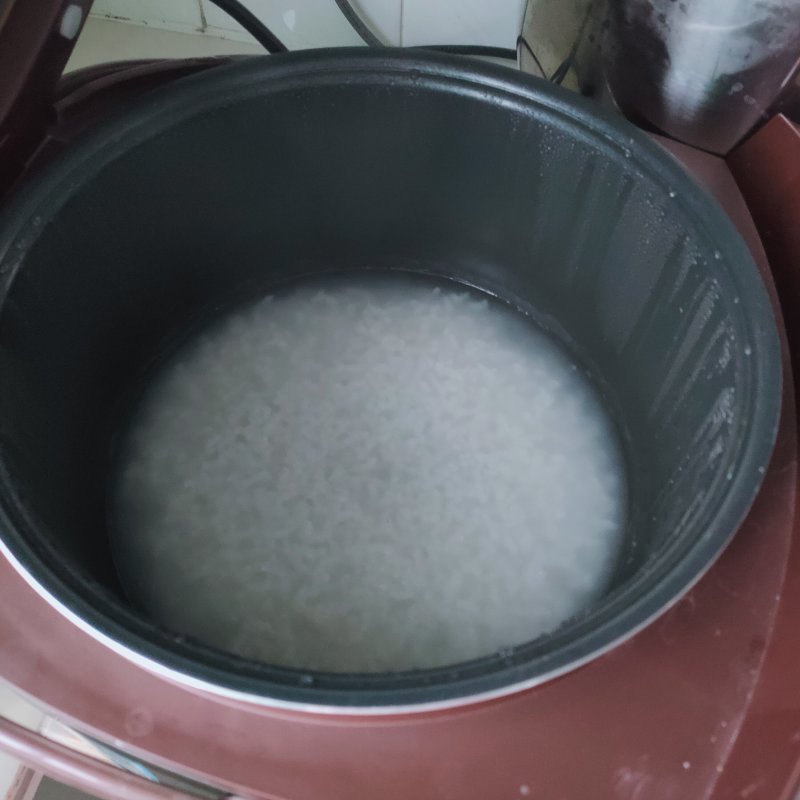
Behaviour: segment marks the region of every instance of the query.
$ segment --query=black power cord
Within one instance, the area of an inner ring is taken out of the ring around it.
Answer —
[[[414,49],[425,49],[461,55],[480,56],[517,60],[517,54],[515,50],[506,48],[475,45],[427,45],[418,47]],[[386,45],[369,27],[360,16],[349,0],[335,0],[337,6],[355,31],[366,44],[372,47],[381,47]]]
[[[262,21],[238,0],[210,0],[213,4],[226,13],[238,23],[270,53],[288,52],[288,48],[282,43]]]
[[[366,44],[371,47],[381,47],[386,45],[369,27],[362,19],[353,6],[346,0],[335,0],[336,4],[347,21],[364,42]]]
[[[238,0],[209,0],[217,7],[226,13],[238,23],[270,53],[288,52],[288,49],[262,21]],[[498,47],[474,45],[426,45],[413,48],[463,55],[489,57],[512,60],[516,60],[517,56],[516,50]],[[384,47],[384,43],[369,27],[360,16],[349,0],[335,0],[336,4],[345,18],[364,42],[371,47]]]

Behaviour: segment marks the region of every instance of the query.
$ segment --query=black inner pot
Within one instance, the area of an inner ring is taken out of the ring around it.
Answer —
[[[586,662],[651,619],[699,578],[732,535],[755,495],[774,440],[780,396],[779,346],[770,304],[751,257],[727,218],[660,149],[634,128],[562,90],[507,70],[441,56],[345,49],[255,59],[176,82],[92,133],[18,193],[0,220],[0,455],[3,540],[27,576],[108,641],[196,680],[275,701],[358,707],[401,706],[460,700],[527,685]],[[628,446],[631,501],[626,553],[609,592],[598,605],[549,635],[497,655],[444,669],[373,675],[306,674],[234,658],[164,629],[129,607],[118,583],[108,544],[106,508],[109,457],[119,404],[167,343],[199,317],[237,298],[308,275],[361,269],[401,269],[457,279],[529,309],[582,357],[598,377]]]

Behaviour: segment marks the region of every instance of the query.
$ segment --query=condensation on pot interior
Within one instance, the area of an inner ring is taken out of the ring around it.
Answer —
[[[718,278],[707,272],[708,265],[722,262],[722,252],[703,253],[691,246],[683,232],[664,239],[667,256],[660,278],[621,325],[625,327],[618,339],[618,349],[634,361],[638,373],[645,371],[644,362],[656,348],[662,352],[657,366],[662,375],[658,389],[645,407],[655,444],[654,453],[665,465],[665,478],[654,496],[649,513],[657,548],[682,539],[684,532],[708,513],[716,482],[734,479],[733,463],[738,445],[737,422],[745,413],[745,393],[737,389],[736,363],[751,356],[752,344],[737,334],[733,316],[740,312],[738,296],[726,299]],[[676,447],[676,431],[688,430],[689,439]],[[654,548],[651,559],[659,552]]]
[[[382,671],[431,667],[467,660],[528,641],[555,628],[598,598],[606,588],[621,551],[626,499],[624,471],[614,429],[586,375],[550,337],[512,308],[463,289],[433,287],[429,281],[385,277],[300,286],[240,309],[212,325],[170,359],[147,390],[121,449],[113,538],[117,566],[132,601],[168,627],[246,657],[307,670]]]

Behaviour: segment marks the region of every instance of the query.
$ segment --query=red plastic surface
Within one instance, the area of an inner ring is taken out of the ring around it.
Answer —
[[[749,710],[722,782],[720,798],[736,795],[790,800],[799,796],[800,776],[800,520],[795,522],[795,535],[770,646]],[[800,378],[800,129],[787,118],[779,116],[770,121],[762,130],[728,157],[728,162],[745,197],[763,240],[780,297],[792,351],[796,387]]]
[[[67,622],[29,587],[7,562],[0,560],[0,674],[79,729],[161,765],[249,796],[293,800],[428,800],[500,800],[510,798],[653,800],[719,800],[730,797],[771,800],[787,797],[795,766],[788,749],[800,727],[796,704],[800,668],[787,675],[780,667],[798,640],[791,624],[800,609],[800,533],[795,534],[797,432],[791,380],[787,380],[779,442],[754,509],[726,552],[690,594],[651,626],[606,656],[558,680],[516,696],[457,711],[393,719],[324,718],[273,712],[247,704],[230,702],[179,686],[134,666]],[[767,264],[736,186],[720,160],[690,152],[679,152],[724,200],[726,207],[750,241],[763,270]],[[770,762],[767,776],[740,752],[745,738],[756,749],[759,726],[785,713],[785,758]]]

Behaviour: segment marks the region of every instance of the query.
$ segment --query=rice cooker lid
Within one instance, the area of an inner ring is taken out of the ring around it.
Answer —
[[[92,4],[92,0],[0,0],[0,75],[4,76],[0,84],[0,196],[41,140],[49,120],[56,85],[70,56]]]

